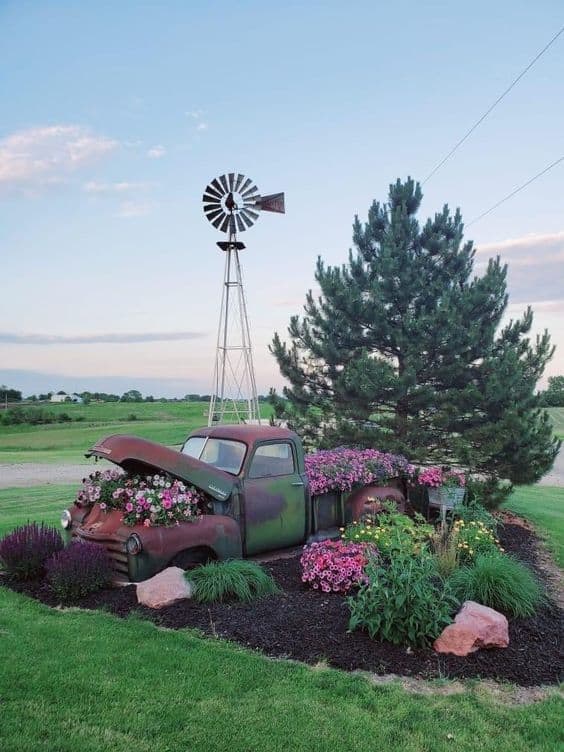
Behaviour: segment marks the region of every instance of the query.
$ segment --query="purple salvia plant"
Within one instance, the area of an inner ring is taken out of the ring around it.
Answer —
[[[43,524],[31,523],[17,528],[0,540],[0,562],[9,575],[21,580],[32,579],[42,574],[46,560],[54,554],[64,548],[64,543],[60,534],[55,528]]]

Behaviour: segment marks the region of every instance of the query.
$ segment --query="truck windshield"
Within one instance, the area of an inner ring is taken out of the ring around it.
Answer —
[[[183,453],[200,460],[217,468],[235,475],[239,474],[244,458],[246,449],[246,445],[241,442],[231,440],[208,437],[201,437],[195,436],[188,439],[182,449]]]

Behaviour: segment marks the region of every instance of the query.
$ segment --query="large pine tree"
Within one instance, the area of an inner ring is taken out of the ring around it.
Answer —
[[[403,453],[416,462],[457,462],[470,469],[523,484],[536,481],[551,467],[560,444],[553,436],[547,414],[539,408],[535,386],[553,352],[548,333],[529,341],[533,312],[528,308],[522,318],[500,325],[507,306],[506,267],[491,259],[483,276],[473,276],[474,251],[472,242],[463,240],[463,221],[458,209],[453,216],[447,206],[421,227],[416,217],[422,198],[421,186],[410,179],[390,186],[388,203],[373,202],[363,226],[356,216],[353,228],[354,253],[350,250],[348,263],[340,267],[327,266],[319,258],[315,276],[321,295],[307,294],[303,317],[292,316],[287,344],[276,333],[271,348],[290,387],[285,388],[286,417],[298,430],[323,444],[340,443],[367,445]]]

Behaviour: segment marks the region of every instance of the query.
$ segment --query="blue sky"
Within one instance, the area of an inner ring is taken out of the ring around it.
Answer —
[[[286,191],[287,215],[264,215],[245,237],[243,261],[259,391],[282,382],[267,347],[274,330],[284,332],[291,314],[300,312],[318,253],[332,264],[346,261],[354,213],[364,217],[373,198],[385,200],[388,184],[399,176],[422,179],[563,24],[562,2],[341,2],[62,2],[0,2],[0,208],[0,380],[25,391],[140,388],[144,392],[173,396],[210,390],[223,260],[215,245],[219,235],[203,217],[200,201],[204,186],[217,174],[235,170],[252,177],[263,193]],[[469,221],[564,153],[564,36],[560,38],[452,158],[425,186],[422,219],[448,203]],[[564,373],[564,163],[467,231],[478,247],[477,266],[498,252],[509,264],[510,316],[533,305],[536,332],[547,326],[558,348],[547,374]]]

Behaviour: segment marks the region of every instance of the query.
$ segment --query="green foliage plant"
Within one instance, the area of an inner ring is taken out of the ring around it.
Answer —
[[[260,597],[280,592],[273,578],[262,568],[254,562],[241,560],[230,560],[226,561],[213,561],[198,567],[186,573],[186,577],[193,585],[195,599],[201,602],[213,602],[229,600],[236,600],[248,602]]]
[[[480,554],[493,554],[504,551],[504,550],[494,532],[488,528],[484,522],[471,520],[467,523],[462,519],[458,519],[453,524],[453,532],[457,539],[457,545],[460,562],[464,564],[473,562]]]
[[[495,510],[505,502],[510,497],[513,492],[514,488],[513,484],[507,480],[500,480],[496,475],[488,477],[482,476],[478,478],[469,478],[467,484],[467,499],[470,504],[476,503],[481,505],[488,510]]]
[[[483,505],[476,501],[470,501],[472,502],[457,505],[453,511],[453,517],[464,521],[466,525],[471,522],[481,523],[489,530],[495,534],[498,526],[498,521],[491,512],[486,509]]]
[[[342,539],[356,543],[371,543],[375,545],[382,556],[389,557],[397,553],[403,553],[416,554],[426,547],[433,533],[433,527],[425,522],[424,518],[420,514],[416,513],[413,518],[399,512],[393,503],[385,503],[381,513],[373,516],[368,516],[365,520],[352,523],[342,530]]]
[[[451,621],[451,617],[458,603],[438,575],[435,559],[426,553],[416,556],[403,552],[393,556],[386,565],[374,557],[365,568],[369,583],[361,586],[356,596],[347,599],[350,611],[349,630],[364,629],[374,639],[385,640],[398,645],[423,646],[434,640]]]
[[[529,568],[512,557],[497,553],[480,554],[473,565],[459,568],[449,579],[448,584],[459,601],[472,600],[514,617],[525,617],[533,615],[543,598],[543,591],[539,583]]]

